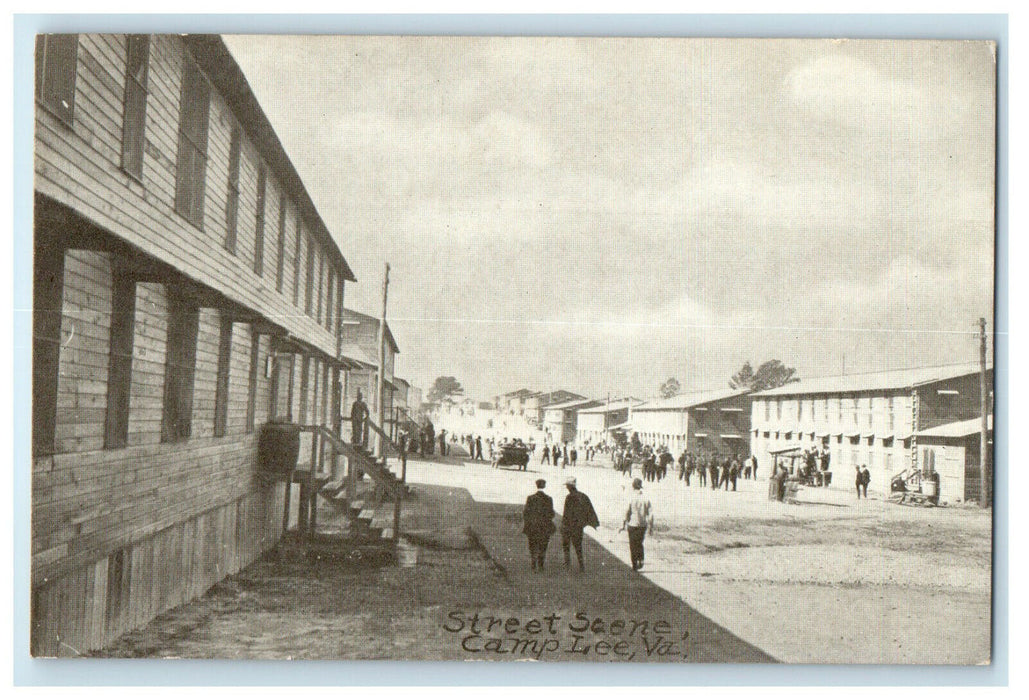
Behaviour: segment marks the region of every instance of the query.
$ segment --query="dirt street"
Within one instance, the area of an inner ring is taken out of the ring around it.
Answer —
[[[559,535],[551,541],[545,573],[530,572],[525,538],[520,533],[520,509],[536,478],[544,477],[559,512],[565,491],[562,470],[533,463],[528,472],[491,469],[488,465],[410,461],[408,475],[418,494],[405,511],[403,529],[418,546],[418,566],[371,569],[305,561],[298,551],[268,557],[215,587],[205,597],[163,615],[143,630],[125,636],[103,656],[365,659],[449,659],[611,661],[690,661],[868,663],[979,663],[989,659],[990,581],[990,515],[971,509],[922,509],[901,507],[875,500],[857,502],[845,491],[806,490],[797,506],[766,501],[766,481],[740,483],[738,493],[715,492],[669,479],[646,487],[657,513],[657,536],[646,539],[647,559],[642,575],[630,571],[626,535],[616,533],[630,482],[606,467],[577,467],[578,486],[592,498],[602,521],[599,531],[587,530],[585,576],[562,566]]]

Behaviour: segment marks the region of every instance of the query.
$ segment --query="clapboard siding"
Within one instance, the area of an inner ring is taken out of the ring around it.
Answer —
[[[192,423],[192,437],[213,437],[214,433],[215,404],[220,334],[220,315],[217,309],[203,308],[199,312],[194,388]]]
[[[273,241],[277,241],[277,199],[281,189],[269,172],[266,203],[265,233],[266,253],[263,275],[254,274],[257,173],[261,160],[255,145],[245,138],[241,160],[240,201],[237,256],[223,249],[226,230],[225,207],[228,182],[228,153],[234,116],[222,96],[212,90],[203,230],[197,228],[174,212],[175,183],[182,63],[187,52],[180,37],[156,34],[151,41],[142,186],[120,169],[125,51],[125,36],[80,35],[75,119],[71,130],[40,107],[36,113],[36,164],[37,190],[79,212],[98,225],[182,271],[188,277],[209,286],[279,324],[327,354],[336,354],[334,334],[292,306],[291,278],[281,294],[275,291]],[[294,271],[288,263],[283,270],[289,278]],[[301,276],[300,310],[305,297]]]
[[[61,330],[62,346],[60,354],[55,433],[55,448],[58,453],[103,448],[106,408],[108,364],[107,355],[111,322],[111,290],[110,263],[107,255],[88,251],[68,251],[65,255],[65,268]]]
[[[248,402],[253,391],[255,428],[270,417],[272,379],[265,374],[273,339],[264,332],[257,339],[257,370],[251,387],[252,334],[268,328],[253,317],[273,322],[327,356],[336,355],[336,333],[325,325],[325,299],[319,326],[317,296],[309,314],[304,313],[308,246],[318,254],[311,283],[313,294],[327,296],[325,261],[332,260],[301,214],[310,204],[287,196],[283,246],[279,247],[280,198],[286,187],[266,165],[258,146],[245,136],[242,143],[236,254],[225,249],[229,151],[233,126],[246,123],[214,89],[211,98],[202,227],[174,212],[182,66],[188,52],[181,36],[151,36],[142,175],[138,179],[120,170],[126,52],[125,35],[80,35],[75,116],[70,127],[37,106],[35,150],[36,240],[61,247],[72,232],[77,248],[65,251],[53,453],[36,455],[32,463],[32,650],[35,655],[74,655],[100,647],[165,610],[203,593],[209,586],[253,561],[280,537],[284,484],[268,485],[257,473],[257,430],[247,431]],[[162,442],[169,319],[169,283],[194,289],[199,303],[190,436],[174,442]],[[126,446],[105,449],[115,270],[137,270],[128,388],[128,421]],[[292,417],[327,424],[331,377],[325,356],[309,355],[306,391],[301,391],[302,357],[278,359],[278,403],[284,414],[290,401],[290,370],[293,374]],[[214,438],[220,332],[224,313],[234,318],[228,370],[226,435]],[[263,273],[254,274],[258,176],[266,167]],[[182,273],[169,281],[162,268],[142,263],[147,256]],[[283,261],[282,292],[275,291],[279,256]],[[310,461],[312,440],[307,436],[301,459]],[[293,280],[299,282],[298,305],[293,304]]]
[[[245,433],[246,425],[246,416],[249,388],[249,380],[251,341],[251,328],[249,323],[234,323],[232,336],[229,379],[227,435]]]
[[[227,438],[195,440],[184,446],[162,444],[141,448],[55,456],[52,470],[38,474],[34,479],[33,538],[33,578],[37,581],[90,561],[119,547],[225,502],[237,499],[260,486],[255,463],[256,439],[252,436],[231,440]],[[79,467],[78,462],[88,462],[88,467]]]
[[[123,634],[144,625],[156,615],[198,597],[223,578],[237,572],[252,562],[276,542],[281,534],[281,506],[284,485],[264,485],[229,502],[219,504],[187,520],[165,527],[143,539],[127,544],[103,558],[76,568],[57,578],[42,577],[33,591],[31,643],[33,656],[76,656],[109,644]]]
[[[266,334],[259,337],[259,347],[258,370],[256,378],[255,403],[255,422],[258,426],[268,421],[270,414],[271,390],[271,378],[267,376],[265,371],[270,351],[270,338]]]
[[[132,377],[130,389],[128,445],[154,444],[160,442],[163,407],[167,330],[167,299],[164,285],[153,283],[138,283],[136,289],[136,307],[133,346]]]

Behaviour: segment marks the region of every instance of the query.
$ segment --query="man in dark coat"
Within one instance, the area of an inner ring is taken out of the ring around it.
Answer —
[[[475,441],[475,459],[481,461],[483,460],[482,441],[480,436],[476,436]]]
[[[531,561],[532,570],[542,570],[549,539],[556,529],[553,522],[554,512],[552,498],[543,491],[546,485],[545,480],[540,479],[535,482],[538,490],[528,497],[523,512],[523,533],[527,536]]]
[[[548,445],[545,445],[542,453],[541,464],[550,464],[550,449]]]
[[[741,469],[740,463],[737,454],[737,457],[732,460],[729,470],[729,479],[732,486],[732,491],[737,491],[737,481],[739,477]]]
[[[582,547],[583,530],[587,525],[596,529],[599,525],[599,520],[591,501],[585,494],[577,490],[575,477],[569,477],[566,481],[566,486],[569,492],[565,500],[561,526],[563,552],[565,565],[570,566],[570,545],[574,547],[578,561],[580,572],[584,570],[584,563]]]
[[[658,480],[663,480],[667,475],[669,465],[673,463],[674,459],[667,448],[663,448],[661,452],[658,465],[657,476]]]
[[[724,486],[724,490],[728,491],[729,484],[730,480],[731,462],[728,457],[723,457],[720,467],[720,474],[719,487]]]
[[[427,420],[423,433],[423,455],[428,455],[430,456],[434,454],[435,434],[434,426],[431,421]]]
[[[367,406],[364,402],[362,392],[358,389],[356,393],[356,398],[352,405],[350,414],[352,433],[352,444],[357,447],[364,447],[366,443],[366,423],[369,413]]]

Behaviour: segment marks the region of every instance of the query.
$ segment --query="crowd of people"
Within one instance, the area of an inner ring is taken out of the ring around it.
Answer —
[[[665,479],[672,469],[676,468],[679,480],[689,486],[696,482],[697,486],[736,491],[738,479],[758,479],[758,462],[756,456],[745,456],[741,454],[696,453],[688,450],[682,451],[677,460],[666,446],[641,445],[636,447],[628,445],[613,452],[613,468],[631,477],[637,464],[644,481],[655,482]]]

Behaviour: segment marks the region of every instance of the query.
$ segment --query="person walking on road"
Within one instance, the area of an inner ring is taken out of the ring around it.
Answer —
[[[653,512],[651,502],[642,491],[642,481],[637,477],[632,484],[633,490],[624,517],[622,528],[628,531],[631,561],[633,570],[638,571],[643,567],[644,557],[644,538],[647,533],[653,535],[654,523]]]
[[[866,464],[864,466],[861,473],[861,484],[862,494],[865,499],[867,499],[867,494],[868,486],[871,480],[871,474]]]
[[[856,474],[855,475],[855,483],[857,498],[860,499],[862,494],[863,476],[862,470],[860,465],[855,465]]]
[[[724,490],[728,491],[730,476],[731,463],[728,457],[724,457],[720,466],[720,478],[718,486],[720,487],[724,486]]]
[[[592,503],[587,495],[577,490],[575,477],[569,477],[566,481],[566,486],[569,492],[565,499],[561,525],[562,545],[565,566],[570,566],[570,546],[574,547],[578,561],[580,573],[584,571],[584,563],[582,545],[584,527],[589,526],[595,529],[599,526],[599,520]]]
[[[366,422],[369,415],[369,411],[367,406],[363,399],[362,392],[358,389],[356,393],[356,398],[352,405],[350,414],[352,433],[352,443],[355,447],[362,448],[366,445]]]
[[[542,490],[547,486],[545,480],[540,479],[535,482],[538,490],[528,497],[523,511],[523,533],[527,536],[532,570],[542,570],[549,539],[556,529],[553,520],[555,514],[552,498]]]
[[[475,459],[479,461],[483,461],[483,456],[482,443],[481,436],[476,436],[475,441]]]
[[[542,452],[541,465],[544,464],[550,465],[550,449],[548,445],[545,445]]]

